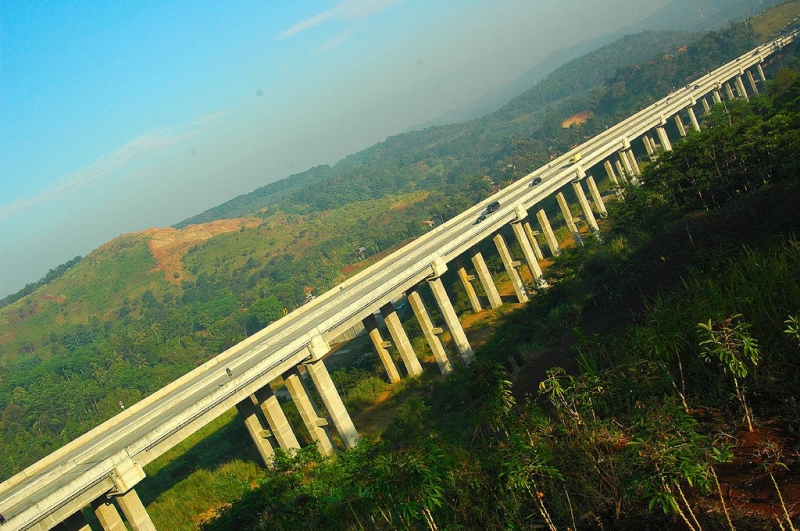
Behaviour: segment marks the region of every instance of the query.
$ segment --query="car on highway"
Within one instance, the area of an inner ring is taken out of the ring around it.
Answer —
[[[571,165],[576,163],[581,160],[582,156],[581,153],[576,153],[576,154],[572,156],[569,160],[569,164]]]
[[[488,214],[494,213],[500,209],[500,205],[499,201],[495,201],[487,205],[486,212]]]
[[[531,186],[535,186],[541,183],[542,182],[542,178],[540,177],[535,177],[532,181],[530,185]]]
[[[487,214],[482,213],[476,220],[474,223],[474,224],[478,224],[485,220],[487,216],[485,215]]]

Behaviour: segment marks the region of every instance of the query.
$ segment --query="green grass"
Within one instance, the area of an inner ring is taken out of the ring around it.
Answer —
[[[179,530],[196,530],[198,518],[210,510],[231,502],[246,489],[252,487],[264,473],[260,458],[242,422],[235,410],[230,410],[145,467],[147,478],[136,488],[157,529]]]
[[[758,41],[763,43],[768,41],[773,38],[790,22],[800,14],[800,0],[793,0],[773,7],[751,18],[751,22]]]

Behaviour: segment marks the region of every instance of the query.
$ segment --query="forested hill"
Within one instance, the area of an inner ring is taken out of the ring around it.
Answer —
[[[598,87],[620,67],[641,62],[662,55],[672,53],[692,40],[691,34],[684,32],[662,31],[647,31],[625,37],[558,68],[543,81],[515,99],[502,109],[479,119],[460,124],[433,127],[396,136],[344,159],[332,167],[320,166],[259,188],[178,223],[175,227],[182,228],[190,224],[254,214],[271,204],[285,209],[296,209],[299,203],[313,211],[336,207],[350,202],[418,188],[438,188],[439,180],[425,181],[431,168],[452,170],[456,159],[461,172],[492,171],[500,161],[505,161],[515,140],[535,135],[535,127],[549,120],[553,127],[560,128],[561,115],[553,116],[547,106],[557,101],[583,94]],[[514,114],[515,123],[509,123],[510,114]],[[581,103],[576,103],[575,110],[582,110]],[[519,171],[530,171],[533,167],[527,166]]]

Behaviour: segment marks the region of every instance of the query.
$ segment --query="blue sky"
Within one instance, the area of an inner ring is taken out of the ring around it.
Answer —
[[[48,270],[123,233],[172,224],[243,193],[318,164],[333,164],[344,156],[455,109],[520,76],[550,52],[637,22],[665,4],[667,0],[452,0],[238,1],[45,2],[5,0],[0,11],[0,298],[43,276]]]

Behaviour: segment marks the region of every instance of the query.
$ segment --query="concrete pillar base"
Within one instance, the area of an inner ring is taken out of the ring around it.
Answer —
[[[430,288],[443,316],[460,356],[461,362],[468,366],[474,358],[474,353],[471,347],[461,324],[443,285],[439,276],[428,281]]]
[[[692,126],[695,131],[699,132],[701,131],[698,119],[697,118],[693,108],[691,106],[687,108],[687,112],[689,116],[690,120]]]
[[[548,219],[544,210],[540,209],[537,213],[537,219],[544,235],[552,256],[555,257],[559,256],[561,253],[559,242],[556,238]]]
[[[442,332],[441,328],[435,327],[419,293],[416,287],[407,292],[408,300],[439,367],[441,374],[448,374],[453,370],[450,361],[438,336],[438,334]]]
[[[523,224],[523,227],[532,249],[537,260],[541,261],[544,260],[544,256],[539,245],[539,241],[535,238],[539,231],[534,232],[529,222],[525,221]]]
[[[523,303],[528,301],[528,296],[525,289],[524,284],[516,268],[521,264],[513,260],[501,234],[497,233],[493,239],[515,291],[518,301]]]
[[[278,400],[269,384],[264,387],[256,391],[254,395],[268,423],[273,436],[282,450],[287,451],[299,449],[300,445],[292,429]]]
[[[305,426],[309,433],[311,439],[317,443],[319,450],[322,455],[333,455],[334,451],[333,444],[325,427],[327,426],[327,420],[320,417],[303,384],[301,375],[297,367],[296,367],[284,375],[284,381],[293,401],[296,405]]]
[[[155,531],[156,529],[140,499],[134,488],[124,494],[117,496],[116,499],[128,523],[134,531]]]
[[[587,184],[594,203],[597,211],[601,218],[608,218],[608,213],[598,189],[594,180],[592,176],[587,176]]]
[[[522,223],[512,223],[512,228],[519,243],[528,266],[535,285],[537,289],[545,289],[549,286],[543,277],[543,273],[539,264],[538,259],[534,252]]]
[[[557,200],[566,224],[572,235],[576,245],[583,245],[583,240],[575,221],[576,221],[566,200],[562,192],[556,194]]]
[[[395,346],[398,350],[400,357],[404,364],[408,375],[415,376],[422,374],[422,368],[399,318],[399,317],[390,301],[380,308],[380,312],[384,319]]]
[[[492,309],[496,309],[502,305],[502,300],[481,253],[474,246],[470,251],[471,260],[481,283],[487,296]]]
[[[681,137],[685,137],[687,133],[683,123],[682,119],[678,113],[674,117],[675,122]]]
[[[606,160],[604,163],[604,167],[606,171],[608,177],[610,181],[616,185],[620,184],[619,183],[618,179],[614,172],[614,170],[610,161]]]
[[[747,70],[747,77],[753,94],[758,95],[759,91],[757,87],[756,82],[753,75],[751,70]]]
[[[256,412],[256,408],[250,396],[235,405],[240,416],[243,420],[250,436],[254,443],[265,465],[269,465],[274,457],[274,452],[266,434],[267,431],[261,422]]]
[[[319,360],[305,365],[306,369],[319,393],[322,400],[340,437],[346,449],[354,448],[359,441],[359,435],[350,417],[323,361]]]
[[[364,319],[363,323],[387,373],[390,383],[396,383],[401,379],[398,371],[391,356],[386,348],[389,344],[382,337],[375,316],[371,314]]]
[[[457,265],[457,272],[459,277],[466,292],[471,305],[474,312],[477,313],[482,310],[480,300],[471,282],[475,277],[468,274],[463,264],[459,261]]]
[[[116,507],[111,499],[103,497],[92,502],[91,506],[98,520],[104,531],[126,531],[127,529]]]
[[[662,127],[657,127],[656,129],[662,148],[666,151],[671,151],[672,147],[668,136],[665,129]]]

